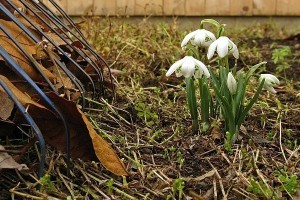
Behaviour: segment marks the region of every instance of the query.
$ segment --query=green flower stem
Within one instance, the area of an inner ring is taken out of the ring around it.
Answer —
[[[192,127],[194,131],[197,131],[199,129],[198,120],[197,104],[196,99],[195,89],[194,82],[193,78],[186,78],[186,91],[187,95],[188,105],[192,119]]]
[[[229,65],[228,56],[225,56],[224,61],[225,59],[226,72],[229,73]]]
[[[207,79],[204,77],[199,79],[198,80],[199,84],[200,98],[201,99],[200,104],[201,112],[202,130],[205,131],[209,128],[210,121],[209,123],[209,117],[210,101],[211,98],[209,90],[207,83]]]

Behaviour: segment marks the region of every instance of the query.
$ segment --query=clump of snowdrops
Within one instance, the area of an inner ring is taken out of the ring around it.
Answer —
[[[237,71],[236,63],[231,66],[228,59],[232,55],[235,59],[239,59],[239,50],[234,42],[225,36],[225,26],[212,19],[206,19],[201,21],[200,28],[186,35],[180,46],[185,50],[187,55],[173,64],[166,73],[166,76],[169,76],[175,72],[177,77],[184,76],[186,84],[186,90],[188,106],[191,115],[193,130],[198,132],[199,128],[199,121],[198,110],[200,110],[201,122],[201,131],[207,131],[210,127],[213,120],[219,120],[224,121],[225,126],[224,128],[226,136],[225,146],[230,149],[232,144],[236,141],[239,130],[249,111],[257,100],[263,88],[272,93],[276,93],[273,86],[279,84],[279,80],[272,74],[256,74],[255,71],[267,62],[262,62],[247,69]],[[258,78],[258,84],[255,94],[250,98],[246,100],[246,90],[251,78]],[[211,24],[216,27],[216,34],[202,28],[206,23]],[[200,96],[200,100],[197,99],[196,90],[199,90]],[[202,55],[204,51],[207,51],[206,58]],[[206,61],[210,65],[205,65],[202,61]]]

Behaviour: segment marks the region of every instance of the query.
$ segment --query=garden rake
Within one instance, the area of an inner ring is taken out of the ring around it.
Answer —
[[[85,98],[87,91],[91,91],[92,98],[104,96],[104,80],[103,71],[105,67],[109,73],[110,82],[113,79],[107,63],[88,43],[83,34],[72,20],[58,5],[54,0],[49,0],[50,4],[59,12],[60,18],[41,1],[37,0],[0,0],[0,18],[15,24],[20,30],[24,34],[46,54],[53,65],[57,66],[69,79],[75,87],[74,89],[78,90],[81,97],[82,108],[84,109],[85,105]],[[40,97],[59,117],[63,123],[67,140],[66,147],[68,173],[69,173],[70,155],[70,132],[69,127],[62,113],[44,92],[45,90],[53,92],[61,96],[59,90],[39,66],[40,61],[28,52],[13,34],[4,25],[0,23],[0,29],[2,32],[2,37],[8,38],[22,54],[24,59],[26,59],[30,64],[41,76],[44,80],[44,88],[33,80],[21,67],[12,55],[10,55],[4,46],[0,46],[0,55],[7,66],[21,78],[29,84]],[[40,154],[39,177],[43,176],[46,149],[43,135],[33,119],[5,82],[0,79],[0,84],[4,91],[7,93],[33,130],[39,143]],[[58,39],[64,43],[57,44]],[[48,34],[50,31],[52,35]],[[33,18],[37,21],[32,20]]]

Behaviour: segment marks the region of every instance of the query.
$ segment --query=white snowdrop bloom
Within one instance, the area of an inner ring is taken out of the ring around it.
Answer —
[[[232,73],[230,72],[228,73],[227,82],[227,86],[231,94],[234,95],[236,93],[237,87],[237,83]]]
[[[233,55],[237,60],[239,57],[239,52],[236,45],[227,37],[225,36],[221,36],[216,40],[209,46],[207,55],[208,59],[211,59],[213,56],[215,51],[217,51],[218,56],[222,58],[226,56],[227,55],[233,54]]]
[[[186,78],[192,77],[193,76],[196,78],[201,78],[203,74],[207,77],[210,77],[210,74],[206,66],[200,61],[196,59],[191,56],[185,56],[184,58],[175,62],[169,69],[166,74],[166,76],[170,76],[172,73],[176,72],[176,76],[178,77],[183,76]]]
[[[181,44],[181,47],[184,47],[190,40],[191,42],[191,44],[195,46],[201,46],[208,47],[212,42],[216,40],[216,39],[215,35],[211,32],[204,29],[199,29],[197,30],[192,32],[186,35]]]
[[[280,80],[279,82],[278,78],[271,74],[261,74],[259,79],[260,83],[263,79],[265,79],[264,86],[265,89],[272,93],[276,93],[275,89],[273,87],[274,85],[278,85],[280,84]]]

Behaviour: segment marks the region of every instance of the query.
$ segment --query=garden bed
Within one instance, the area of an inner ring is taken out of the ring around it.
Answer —
[[[122,158],[130,174],[127,178],[114,176],[99,164],[75,161],[69,178],[65,176],[66,167],[64,157],[50,147],[47,156],[48,172],[40,189],[34,184],[36,175],[31,171],[27,174],[11,171],[1,171],[2,191],[6,197],[13,194],[17,197],[36,199],[54,197],[64,200],[68,196],[77,199],[95,199],[100,198],[122,199],[221,199],[225,197],[229,199],[285,199],[300,198],[299,144],[300,84],[300,47],[299,43],[300,37],[291,35],[271,24],[258,25],[247,29],[243,27],[227,31],[241,53],[237,65],[238,69],[248,68],[262,61],[268,61],[266,65],[258,69],[259,73],[272,73],[280,79],[280,85],[276,88],[277,94],[271,94],[264,90],[243,124],[237,141],[230,152],[224,147],[223,121],[216,121],[214,126],[206,132],[193,133],[191,119],[188,111],[183,80],[174,76],[166,77],[165,73],[173,63],[183,57],[184,53],[180,46],[181,40],[191,30],[179,31],[176,22],[170,24],[160,23],[152,24],[144,20],[137,24],[131,24],[121,20],[92,18],[86,21],[81,27],[89,41],[111,66],[112,72],[115,78],[115,99],[109,99],[89,102],[89,108],[85,112],[97,131],[110,142],[118,154]],[[22,161],[31,167],[36,165],[29,154]],[[250,97],[255,91],[257,83],[253,81],[247,90]],[[234,65],[234,59],[229,61]],[[111,106],[105,103],[110,102]]]

